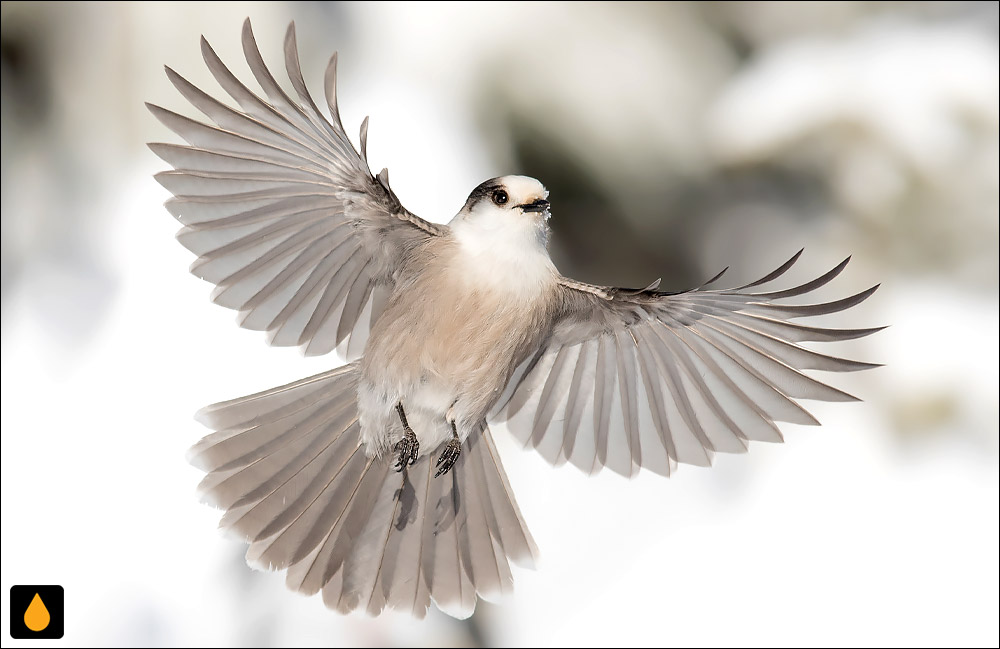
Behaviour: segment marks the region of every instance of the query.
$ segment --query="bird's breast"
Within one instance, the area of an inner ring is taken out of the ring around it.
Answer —
[[[477,413],[503,386],[517,358],[541,336],[550,293],[553,289],[555,278],[539,264],[521,263],[491,255],[475,255],[455,244],[442,247],[409,285],[397,289],[373,330],[362,362],[364,379],[387,387],[389,393],[399,398],[419,401],[420,405],[445,410],[458,400],[475,401]]]

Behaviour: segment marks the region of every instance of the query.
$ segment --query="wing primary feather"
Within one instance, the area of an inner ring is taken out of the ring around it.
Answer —
[[[651,352],[655,349],[646,336],[644,332],[645,327],[636,327],[634,333],[637,339],[640,352],[638,356],[639,367],[651,412],[653,422],[659,440],[668,457],[676,460],[677,454],[673,444],[664,396],[661,387],[661,380],[656,361],[650,357]],[[669,476],[669,461],[666,468]]]
[[[562,346],[558,351],[541,393],[532,426],[532,434],[529,439],[530,446],[537,447],[548,429],[552,419],[567,389],[567,384],[562,376],[572,353],[570,346]]]
[[[328,140],[323,136],[323,132],[328,132],[327,125],[320,120],[311,119],[298,103],[293,101],[276,81],[264,62],[262,58],[253,35],[249,19],[244,23],[243,38],[243,45],[244,53],[252,73],[268,97],[274,102],[285,107],[286,119],[294,119],[300,129],[306,132],[311,132],[319,142],[329,141],[336,144],[341,153],[350,160],[350,153],[347,149],[349,143],[338,134],[334,133],[334,139]]]
[[[810,326],[778,320],[751,313],[737,312],[724,315],[723,310],[711,311],[716,317],[733,323],[742,325],[765,334],[791,342],[836,342],[862,338],[883,331],[886,327],[880,327],[856,329],[834,329]]]
[[[232,250],[249,249],[259,244],[261,239],[279,239],[285,234],[291,234],[285,232],[320,220],[322,216],[312,209],[304,212],[294,212],[285,218],[262,220],[251,220],[245,223],[237,222],[225,228],[203,228],[196,226],[185,226],[175,235],[180,243],[200,257],[220,257]]]
[[[808,305],[781,305],[757,302],[751,302],[743,309],[748,311],[765,315],[777,314],[789,319],[803,317],[826,315],[843,311],[863,302],[877,290],[880,285],[876,285],[868,289],[843,299],[820,304]]]
[[[580,345],[580,352],[574,369],[568,394],[564,417],[563,440],[562,456],[568,459],[572,455],[587,396],[582,393],[584,375],[590,362],[590,358],[593,341],[589,340]],[[577,403],[582,398],[584,403]]]
[[[518,389],[522,382],[528,378],[529,374],[535,366],[540,358],[544,350],[541,348],[529,358],[519,364],[514,370],[507,384],[498,399],[496,404],[491,411],[487,419],[491,419],[503,416],[505,410],[512,401],[519,390]],[[513,412],[507,411],[506,417],[508,420]],[[373,301],[373,312],[375,306]]]
[[[283,328],[299,310],[311,300],[316,297],[322,287],[327,285],[337,272],[337,263],[339,259],[333,255],[329,255],[320,261],[312,272],[295,294],[269,324],[266,330],[271,331],[276,327]],[[305,337],[305,331],[308,320],[302,324],[298,334],[287,345],[300,345],[306,342]]]
[[[329,243],[333,251],[315,250],[305,250],[292,260],[269,282],[240,307],[241,315],[240,326],[254,330],[273,331],[284,323],[283,314],[289,314],[288,307],[304,291],[306,300],[315,297],[314,275],[321,273],[320,277],[327,276],[324,255],[331,257],[334,264],[351,255],[350,246],[345,242],[338,243],[333,239]]]
[[[300,250],[276,276],[256,293],[242,306],[240,310],[253,309],[259,306],[272,295],[295,278],[305,273],[310,269],[315,270],[317,264],[323,257],[334,256],[344,252],[354,252],[349,237],[335,229],[310,242]],[[273,319],[265,328],[270,329],[274,324]]]
[[[201,43],[202,55],[206,65],[219,84],[237,103],[245,112],[270,125],[280,132],[295,131],[300,137],[308,140],[321,149],[333,151],[327,143],[291,120],[288,114],[284,114],[250,90],[228,69],[206,39],[202,36]],[[246,22],[243,29],[250,28]],[[247,59],[252,68],[253,64]]]
[[[728,335],[713,323],[707,323],[697,330],[706,338],[713,339],[717,347],[725,347],[730,351],[729,356],[735,359],[761,381],[774,385],[781,393],[794,398],[805,398],[832,401],[858,401],[857,397],[832,387],[808,376],[772,356],[755,344],[745,339]]]
[[[715,377],[737,395],[744,404],[757,412],[766,420],[773,421],[781,419],[806,425],[819,425],[818,421],[799,404],[782,393],[767,381],[762,381],[724,348],[709,340],[699,332],[691,329],[672,330],[698,357],[712,372]],[[729,376],[712,355],[712,350],[722,359],[726,359],[737,372],[741,372],[751,380],[748,386],[755,386],[760,393],[757,397],[770,401],[771,408],[780,408],[780,412],[776,412],[772,414],[771,410],[752,397]]]
[[[372,291],[374,283],[371,279],[370,273],[365,273],[364,268],[354,281],[345,299],[345,306],[337,330],[336,337],[338,341],[344,340],[352,331]],[[365,269],[369,268],[366,264]]]
[[[258,157],[213,151],[202,148],[179,144],[154,142],[146,144],[157,156],[178,170],[210,172],[228,172],[248,169],[283,174],[288,177],[308,174],[318,179],[329,182],[329,178],[315,170],[299,166],[288,165],[277,161],[268,161]]]
[[[722,278],[729,269],[728,265],[710,279],[702,283],[698,288],[693,290],[701,290],[717,281]]]
[[[224,289],[270,266],[275,262],[306,247],[311,243],[314,236],[331,236],[334,232],[327,232],[328,225],[319,221],[299,230],[250,262],[216,281],[220,288]],[[203,256],[192,267],[192,272],[198,271],[207,277],[213,276],[204,267],[209,263],[216,261],[217,256],[207,257]]]
[[[270,125],[250,115],[239,112],[217,100],[195,86],[168,66],[165,66],[167,77],[179,92],[194,106],[213,121],[220,128],[233,132],[239,133],[278,148],[286,141],[309,154],[323,157],[323,153],[296,136],[297,132],[291,129],[279,131]]]
[[[336,339],[337,323],[331,322],[330,315],[334,309],[343,302],[346,292],[356,278],[364,269],[365,260],[364,255],[360,250],[356,250],[336,273],[325,290],[312,316],[306,326],[304,335],[311,340],[306,350],[307,355],[318,353],[325,353],[333,349],[339,341]],[[332,340],[319,340],[321,334],[325,334],[327,330],[333,328]],[[322,351],[318,350],[322,341]]]
[[[705,287],[710,285],[721,279],[730,268],[727,266],[706,281],[697,286],[675,293],[666,293],[660,295],[675,296],[679,296],[686,295],[698,292],[704,292]]]
[[[191,145],[223,153],[250,155],[266,155],[288,165],[312,167],[318,171],[323,171],[314,161],[283,146],[275,146],[248,136],[217,127],[211,126],[147,102],[146,106],[159,121]]]
[[[548,377],[548,372],[555,357],[555,352],[547,351],[543,348],[538,350],[525,369],[518,387],[513,392],[504,407],[508,419],[520,412],[532,397],[536,389],[543,385],[542,380]]]
[[[298,55],[297,41],[294,21],[287,27],[284,45],[284,51],[286,70],[289,78],[301,101],[305,102],[311,110],[307,115],[316,126],[321,126],[325,130],[330,131],[329,127],[322,119],[318,119],[321,114],[310,93],[302,75],[301,66]]]
[[[346,147],[351,146],[347,140],[342,128],[334,128],[322,115],[309,92],[302,75],[298,54],[294,21],[287,28],[284,48],[286,68],[289,78],[302,101],[306,102],[310,110],[305,112],[307,119],[314,124],[316,128],[330,136],[335,142],[339,142]],[[363,170],[368,176],[370,172],[367,168],[367,160],[364,160],[366,166]]]
[[[342,131],[343,128],[338,106],[336,85],[337,87],[337,73],[338,53],[334,52],[329,61],[324,76],[324,84],[325,94],[331,118],[338,129]]]
[[[223,306],[242,310],[240,320],[247,328],[268,330],[267,342],[286,346],[299,339],[307,355],[329,352],[348,338],[363,341],[383,309],[367,297],[389,291],[411,271],[404,268],[406,259],[420,240],[448,233],[448,227],[432,224],[405,210],[388,185],[388,174],[373,178],[367,164],[367,131],[359,154],[342,128],[336,96],[336,56],[332,56],[323,80],[330,118],[321,114],[306,85],[299,60],[294,23],[287,30],[283,47],[287,92],[262,58],[249,19],[244,22],[241,37],[243,55],[258,87],[252,91],[234,75],[203,36],[200,42],[204,64],[228,96],[213,97],[168,66],[165,75],[187,101],[204,115],[199,121],[148,103],[150,112],[188,145],[151,144],[151,150],[175,168],[156,177],[174,196],[166,202],[167,210],[186,226],[178,238],[200,257],[192,266],[193,273],[216,284],[212,299]],[[335,253],[347,268],[332,268],[334,258],[317,253],[318,239],[339,225],[352,228],[355,255]],[[333,285],[318,293],[320,280],[329,280]],[[300,300],[298,289],[309,289]]]
[[[705,379],[694,365],[693,361],[683,349],[686,345],[669,328],[653,328],[653,333],[665,346],[671,353],[673,358],[680,362],[681,367],[712,412],[727,429],[746,447],[747,436],[743,432],[735,423],[710,389],[705,383]],[[757,408],[753,408],[749,411],[773,428],[773,424],[764,413]],[[743,395],[746,404],[753,405],[751,401]],[[666,363],[667,357],[663,356],[663,362]],[[663,352],[654,347],[662,356]],[[730,390],[734,389],[727,385]]]
[[[594,411],[594,421],[596,453],[595,464],[593,471],[606,463],[608,452],[608,443],[612,396],[615,380],[615,369],[610,366],[607,337],[603,334],[598,340],[595,382]]]
[[[715,450],[714,445],[709,438],[696,414],[682,382],[677,372],[675,362],[664,362],[664,355],[658,355],[653,359],[661,361],[659,369],[683,423],[698,442],[697,446],[698,458],[692,457],[685,454],[682,458],[679,447],[676,460],[703,466],[711,466],[711,455]]]
[[[367,115],[363,121],[360,128],[360,136],[361,158],[367,165],[367,139],[369,119]]]
[[[260,199],[239,204],[215,204],[176,198],[168,199],[165,204],[168,211],[184,225],[201,230],[223,229],[281,219],[286,220],[296,214],[303,214],[321,216],[317,212],[333,217],[338,213],[328,207],[328,197],[311,195],[297,195],[278,199]]]
[[[744,290],[771,282],[781,276],[791,268],[797,261],[803,253],[804,248],[800,248],[791,258],[776,269],[762,278],[750,283],[732,290],[732,292],[744,291]]]
[[[857,371],[879,367],[879,364],[851,360],[822,354],[750,328],[739,323],[709,315],[708,321],[713,322],[716,329],[733,339],[743,342],[753,341],[753,345],[769,356],[797,370],[804,369],[812,369],[835,372]]]
[[[241,40],[245,57],[252,73],[264,92],[272,102],[283,105],[288,111],[287,116],[295,117],[297,121],[304,120],[304,124],[310,131],[314,127],[305,115],[303,110],[292,100],[277,82],[266,65],[261,55],[252,30],[249,18],[244,22]]]
[[[634,468],[642,465],[642,453],[639,434],[637,395],[636,358],[633,351],[637,344],[631,332],[627,330],[617,330],[615,334],[615,338],[619,395],[621,401],[625,438],[629,447],[629,452]]]
[[[813,280],[792,288],[779,291],[765,293],[753,294],[756,297],[761,297],[774,300],[801,295],[810,292],[827,284],[839,275],[846,267],[852,258],[849,256],[828,272]]]

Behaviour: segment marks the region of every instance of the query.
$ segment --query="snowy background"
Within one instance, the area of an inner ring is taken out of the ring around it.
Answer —
[[[66,645],[103,646],[882,645],[998,645],[998,12],[996,2],[587,4],[75,4],[3,2],[2,23],[2,594],[6,612],[11,585],[58,583],[66,592]],[[265,346],[262,334],[238,329],[232,313],[208,302],[209,286],[185,272],[192,256],[172,238],[179,226],[161,206],[168,194],[151,177],[164,167],[144,142],[177,140],[142,107],[145,100],[192,114],[161,71],[166,63],[202,87],[215,88],[197,50],[201,33],[244,79],[238,34],[249,14],[265,59],[278,65],[285,26],[295,19],[305,75],[316,91],[329,53],[339,49],[341,111],[347,126],[370,114],[369,158],[374,169],[390,167],[394,188],[410,210],[446,222],[480,181],[510,172],[536,176],[552,190],[554,257],[563,273],[602,284],[642,285],[663,276],[665,288],[687,288],[728,265],[731,286],[754,279],[806,247],[792,281],[821,273],[852,253],[854,262],[823,296],[843,296],[882,281],[882,289],[862,307],[822,324],[891,328],[833,351],[888,366],[829,381],[866,399],[862,404],[808,404],[823,428],[784,426],[786,445],[754,445],[747,456],[719,456],[711,471],[684,466],[674,478],[585,477],[572,467],[556,469],[497,433],[516,497],[543,555],[538,572],[515,570],[515,594],[460,623],[433,610],[422,623],[394,613],[342,617],[284,588],[283,576],[246,569],[242,546],[215,532],[219,513],[195,501],[199,472],[184,462],[184,450],[205,432],[190,416],[199,407],[320,372],[338,361]],[[4,612],[3,646],[28,645],[10,639]]]

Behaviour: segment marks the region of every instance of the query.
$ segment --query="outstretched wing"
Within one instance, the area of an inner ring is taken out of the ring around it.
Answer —
[[[339,344],[347,357],[356,357],[408,255],[426,238],[441,234],[448,228],[425,221],[406,210],[389,187],[387,170],[373,177],[366,160],[367,118],[361,128],[359,156],[345,133],[336,104],[336,53],[331,59],[325,75],[325,90],[332,121],[324,118],[308,93],[298,62],[294,23],[287,30],[284,47],[286,71],[299,101],[290,98],[263,63],[248,20],[244,23],[242,45],[250,68],[266,99],[251,91],[228,70],[205,39],[201,41],[203,57],[212,75],[240,108],[232,108],[200,90],[168,67],[166,72],[173,85],[213,123],[202,123],[147,103],[154,115],[189,144],[150,144],[151,149],[175,169],[157,175],[157,180],[175,195],[165,205],[185,226],[177,235],[181,243],[199,257],[191,269],[194,274],[217,285],[212,297],[216,303],[239,310],[242,327],[268,331],[268,341],[275,345],[305,345],[307,355],[326,354]]]
[[[857,398],[805,375],[801,370],[854,371],[878,366],[829,356],[798,346],[803,341],[839,341],[866,336],[882,329],[828,329],[791,323],[796,318],[841,312],[867,299],[878,286],[847,298],[823,304],[787,305],[779,301],[808,293],[828,283],[844,269],[849,259],[815,280],[787,290],[757,293],[749,290],[778,278],[800,257],[801,251],[777,270],[746,286],[725,290],[696,289],[674,294],[656,291],[659,282],[640,290],[598,287],[566,279],[561,282],[560,311],[550,337],[538,352],[521,364],[495,408],[492,419],[505,422],[513,434],[554,463],[570,462],[590,473],[605,467],[627,476],[644,467],[668,476],[678,462],[708,466],[714,452],[744,452],[749,440],[782,441],[774,421],[819,424],[795,399],[850,401]]]

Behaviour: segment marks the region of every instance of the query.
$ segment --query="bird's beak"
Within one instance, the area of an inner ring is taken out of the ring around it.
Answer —
[[[519,205],[524,212],[534,212],[539,213],[547,211],[549,207],[549,202],[543,199],[539,199],[529,204]]]

